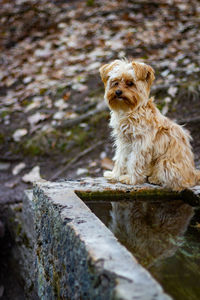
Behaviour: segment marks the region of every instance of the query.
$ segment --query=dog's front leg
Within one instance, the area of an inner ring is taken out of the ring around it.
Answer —
[[[113,160],[114,160],[114,167],[112,171],[105,171],[104,173],[104,177],[109,180],[114,182],[117,181],[121,181],[119,180],[120,176],[121,176],[126,173],[127,156],[128,156],[127,150],[126,146],[125,148],[122,143],[116,143],[117,145],[115,156]]]
[[[119,179],[119,174],[118,176],[119,172],[119,168],[118,165],[115,164],[113,170],[111,171],[105,171],[103,175],[105,178],[113,182],[118,181]]]
[[[136,153],[135,148],[129,155],[127,161],[126,173],[122,175],[119,177],[119,181],[126,184],[132,184],[130,185],[140,184],[144,183],[146,180],[146,173],[144,168],[145,162],[145,160],[143,156],[142,157],[142,153],[138,155],[134,154]]]

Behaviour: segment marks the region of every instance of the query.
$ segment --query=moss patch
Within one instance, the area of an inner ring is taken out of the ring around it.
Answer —
[[[165,199],[169,201],[169,200],[180,199],[181,197],[180,193],[175,192],[165,189],[154,189],[140,188],[142,189],[122,192],[121,190],[116,190],[94,191],[81,191],[75,190],[76,194],[84,201],[92,201],[96,200],[101,201],[118,201],[137,200],[135,199],[144,201],[144,199],[151,200],[156,200]]]
[[[48,155],[48,156],[61,153],[65,154],[71,154],[73,151],[73,155],[77,151],[81,151],[91,145],[97,138],[97,131],[98,133],[98,138],[100,138],[100,132],[104,133],[108,122],[109,112],[105,111],[95,115],[90,119],[86,123],[86,127],[82,127],[81,124],[74,126],[69,129],[57,129],[53,128],[46,131],[40,131],[31,136],[24,141],[23,140],[17,144],[18,148],[14,147],[16,152],[22,152],[27,155],[33,156]]]

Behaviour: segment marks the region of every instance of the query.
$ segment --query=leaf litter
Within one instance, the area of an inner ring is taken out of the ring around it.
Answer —
[[[178,101],[178,97],[182,99],[181,87],[189,80],[191,83],[184,94],[193,99],[199,99],[200,51],[200,26],[199,19],[200,15],[199,2],[195,0],[165,0],[149,2],[145,1],[90,1],[77,1],[73,3],[69,1],[40,1],[36,0],[18,1],[12,1],[4,0],[0,8],[0,31],[1,39],[0,48],[1,52],[0,57],[0,122],[1,126],[0,137],[0,149],[2,153],[12,151],[4,146],[10,143],[9,136],[13,137],[15,143],[22,144],[27,142],[36,154],[38,150],[36,144],[29,142],[28,139],[40,137],[42,142],[46,137],[47,143],[55,149],[55,145],[59,145],[58,138],[52,142],[48,139],[55,127],[63,124],[67,119],[76,120],[103,101],[103,88],[98,71],[101,65],[114,59],[124,57],[137,59],[151,64],[156,71],[155,92],[159,107],[164,114],[177,118],[177,112],[171,111],[171,106]],[[97,166],[101,166],[100,174],[103,168],[112,169],[112,162],[109,157],[111,150],[106,145],[99,150]],[[65,137],[77,136],[72,126],[72,131],[68,129],[65,133]],[[193,118],[199,115],[195,105],[190,113]],[[74,142],[70,139],[68,144],[62,143],[61,148],[71,147]],[[85,126],[79,125],[89,135],[90,127],[86,122]],[[184,114],[184,105],[180,105],[180,113]],[[89,161],[87,166],[79,167],[86,170],[89,165]],[[106,155],[99,157],[102,150]],[[90,140],[99,135],[98,131]],[[159,90],[159,85],[167,88]],[[82,143],[80,138],[80,148]]]

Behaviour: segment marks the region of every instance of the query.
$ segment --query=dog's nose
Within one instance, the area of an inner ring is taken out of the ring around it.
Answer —
[[[119,96],[122,94],[122,91],[120,90],[116,90],[115,93],[118,97]]]

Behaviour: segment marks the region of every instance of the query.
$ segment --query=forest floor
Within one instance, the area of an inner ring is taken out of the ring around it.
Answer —
[[[183,124],[192,132],[196,163],[199,164],[200,152],[199,126],[200,90],[199,82],[200,74],[200,10],[198,0],[186,1],[171,0],[153,1],[91,1],[57,1],[17,0],[12,2],[4,0],[0,8],[0,34],[1,38],[0,53],[0,178],[1,187],[0,198],[1,203],[20,201],[25,188],[30,187],[31,178],[35,176],[50,180],[56,180],[60,178],[78,178],[84,176],[100,176],[105,168],[112,168],[112,144],[108,129],[109,113],[104,106],[103,95],[104,91],[98,70],[101,65],[121,57],[133,58],[150,64],[155,69],[156,77],[152,90],[156,102],[163,113]],[[31,176],[24,176],[32,170]]]
[[[200,150],[199,128],[200,88],[199,84],[200,72],[200,11],[198,0],[124,1],[69,1],[57,1],[17,0],[12,2],[4,0],[0,8],[0,34],[1,38],[0,49],[0,137],[0,181],[1,185],[0,202],[13,202],[21,200],[24,188],[30,187],[31,178],[36,176],[49,180],[55,180],[61,178],[78,178],[84,176],[100,176],[105,168],[112,168],[112,142],[108,135],[110,131],[108,127],[109,113],[106,109],[103,99],[104,90],[98,70],[101,65],[121,57],[133,58],[150,64],[155,69],[156,79],[151,90],[156,102],[163,113],[183,124],[192,132],[196,163],[199,164]],[[23,177],[33,169],[34,175]]]
[[[190,130],[193,139],[192,144],[194,150],[196,165],[200,164],[200,48],[200,9],[198,0],[172,0],[104,1],[96,0],[78,1],[2,0],[0,8],[0,173],[0,203],[14,203],[22,200],[24,189],[31,188],[33,179],[42,177],[47,180],[56,180],[61,178],[76,179],[85,176],[101,176],[104,169],[112,168],[113,147],[108,126],[109,114],[103,100],[104,89],[98,71],[100,66],[117,58],[135,59],[148,63],[155,69],[156,79],[152,88],[152,93],[159,108],[163,113],[180,123]]]

